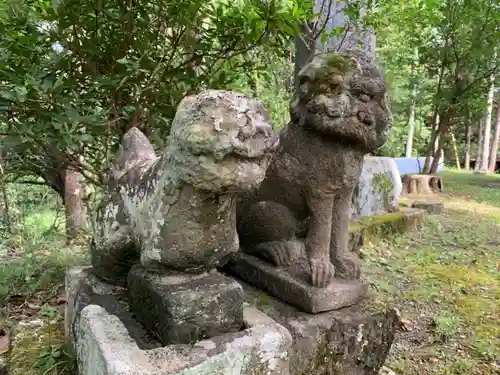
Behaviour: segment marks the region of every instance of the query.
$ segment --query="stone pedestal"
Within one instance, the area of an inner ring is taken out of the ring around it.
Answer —
[[[394,340],[396,330],[400,323],[400,318],[397,310],[382,308],[370,305],[370,298],[351,307],[313,315],[301,311],[243,283],[247,302],[265,313],[289,330],[293,339],[293,343],[290,354],[290,375],[377,375],[384,363]]]
[[[436,200],[434,201],[426,200],[428,201],[415,201],[411,203],[411,207],[413,208],[417,208],[426,210],[428,213],[433,214],[441,214],[444,210],[444,203]]]
[[[128,287],[129,303],[135,318],[151,331],[156,333],[163,344],[190,344],[203,339],[239,331],[243,328],[243,290],[237,282],[215,271],[209,274],[193,275],[174,273],[164,273],[160,274],[149,272],[140,265],[136,265],[131,270],[128,277]]]
[[[78,268],[69,271],[66,278],[66,286],[68,302],[66,310],[66,322],[68,337],[77,362],[79,375],[195,375],[235,374],[240,375],[290,375],[288,353],[292,342],[289,331],[255,308],[248,305],[243,306],[243,329],[237,332],[220,335],[188,345],[182,344],[164,346],[153,335],[134,319],[129,310],[125,290],[110,285],[98,279],[87,269]]]
[[[310,272],[307,265],[307,260],[303,258],[296,260],[292,266],[284,268],[279,268],[248,254],[242,253],[226,265],[226,270],[256,287],[265,291],[290,304],[310,313],[315,313],[333,310],[352,305],[359,301],[366,294],[367,286],[356,280],[347,280],[336,279],[326,288],[316,288],[311,286],[310,277]]]

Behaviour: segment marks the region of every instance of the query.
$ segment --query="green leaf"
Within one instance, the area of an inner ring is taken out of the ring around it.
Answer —
[[[57,15],[58,11],[60,4],[60,0],[51,0],[52,2],[52,8]]]

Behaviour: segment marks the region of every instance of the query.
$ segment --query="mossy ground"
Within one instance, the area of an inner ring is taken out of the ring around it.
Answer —
[[[387,365],[397,373],[407,375],[500,374],[500,262],[500,176],[476,176],[469,173],[449,171],[443,173],[445,189],[441,197],[445,204],[445,213],[435,216],[428,215],[422,230],[367,242],[363,248],[365,276],[373,283],[379,303],[395,305],[401,312],[403,324],[391,351]]]

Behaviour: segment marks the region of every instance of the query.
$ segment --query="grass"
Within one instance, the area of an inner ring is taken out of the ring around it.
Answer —
[[[6,350],[5,345],[9,343],[12,348],[10,355],[10,366],[12,374],[35,375],[56,375],[69,374],[72,362],[64,349],[64,338],[63,313],[65,300],[64,291],[64,276],[67,269],[86,258],[77,247],[68,248],[65,244],[63,217],[58,199],[48,188],[37,186],[10,185],[8,191],[10,218],[1,217],[0,234],[2,241],[0,241],[0,344],[0,354]],[[33,322],[42,325],[28,326],[19,323]],[[16,332],[14,341],[9,339],[14,331]],[[4,202],[0,202],[0,211],[2,211]],[[7,230],[9,219],[11,231]]]
[[[423,230],[369,244],[364,249],[366,277],[375,285],[380,302],[394,304],[401,312],[404,324],[391,351],[387,365],[397,373],[406,375],[499,374],[500,370],[500,267],[500,176],[479,176],[464,172],[447,171],[443,174],[445,189],[441,197],[445,204],[445,214],[427,217]]]

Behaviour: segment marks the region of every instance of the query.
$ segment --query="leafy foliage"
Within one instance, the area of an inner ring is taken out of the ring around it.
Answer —
[[[83,2],[73,0],[51,1],[6,0],[3,4],[3,15],[0,32],[0,80],[2,87],[0,93],[5,142],[13,152],[8,154],[10,167],[41,175],[40,170],[54,165],[71,164],[91,181],[99,184],[103,181],[106,164],[117,147],[120,136],[131,126],[139,126],[159,147],[164,143],[178,102],[186,95],[207,87],[224,88],[235,86],[250,72],[262,72],[269,62],[287,53],[289,42],[299,30],[312,5],[308,2],[241,0],[229,2],[225,0],[178,2],[165,1],[141,2],[91,0]],[[259,59],[265,50],[257,48],[265,45],[266,59]],[[54,43],[59,43],[59,50],[53,49]],[[47,163],[48,156],[55,162]]]
[[[421,155],[426,152],[436,115],[448,122],[443,136],[454,130],[458,140],[465,140],[465,124],[481,116],[486,102],[487,81],[490,75],[500,67],[500,61],[495,51],[500,40],[500,14],[495,2],[487,0],[474,1],[462,0],[449,0],[440,2],[432,0],[416,0],[401,2],[388,0],[379,3],[377,24],[378,42],[380,49],[380,56],[385,64],[392,86],[395,128],[388,143],[381,152],[395,156],[403,153],[404,143],[408,120],[408,112],[411,102],[410,90],[415,84],[417,91],[416,112],[417,132],[415,142],[417,153]],[[417,67],[417,74],[412,76],[411,67],[414,62]],[[418,53],[418,58],[415,57],[415,49]]]

